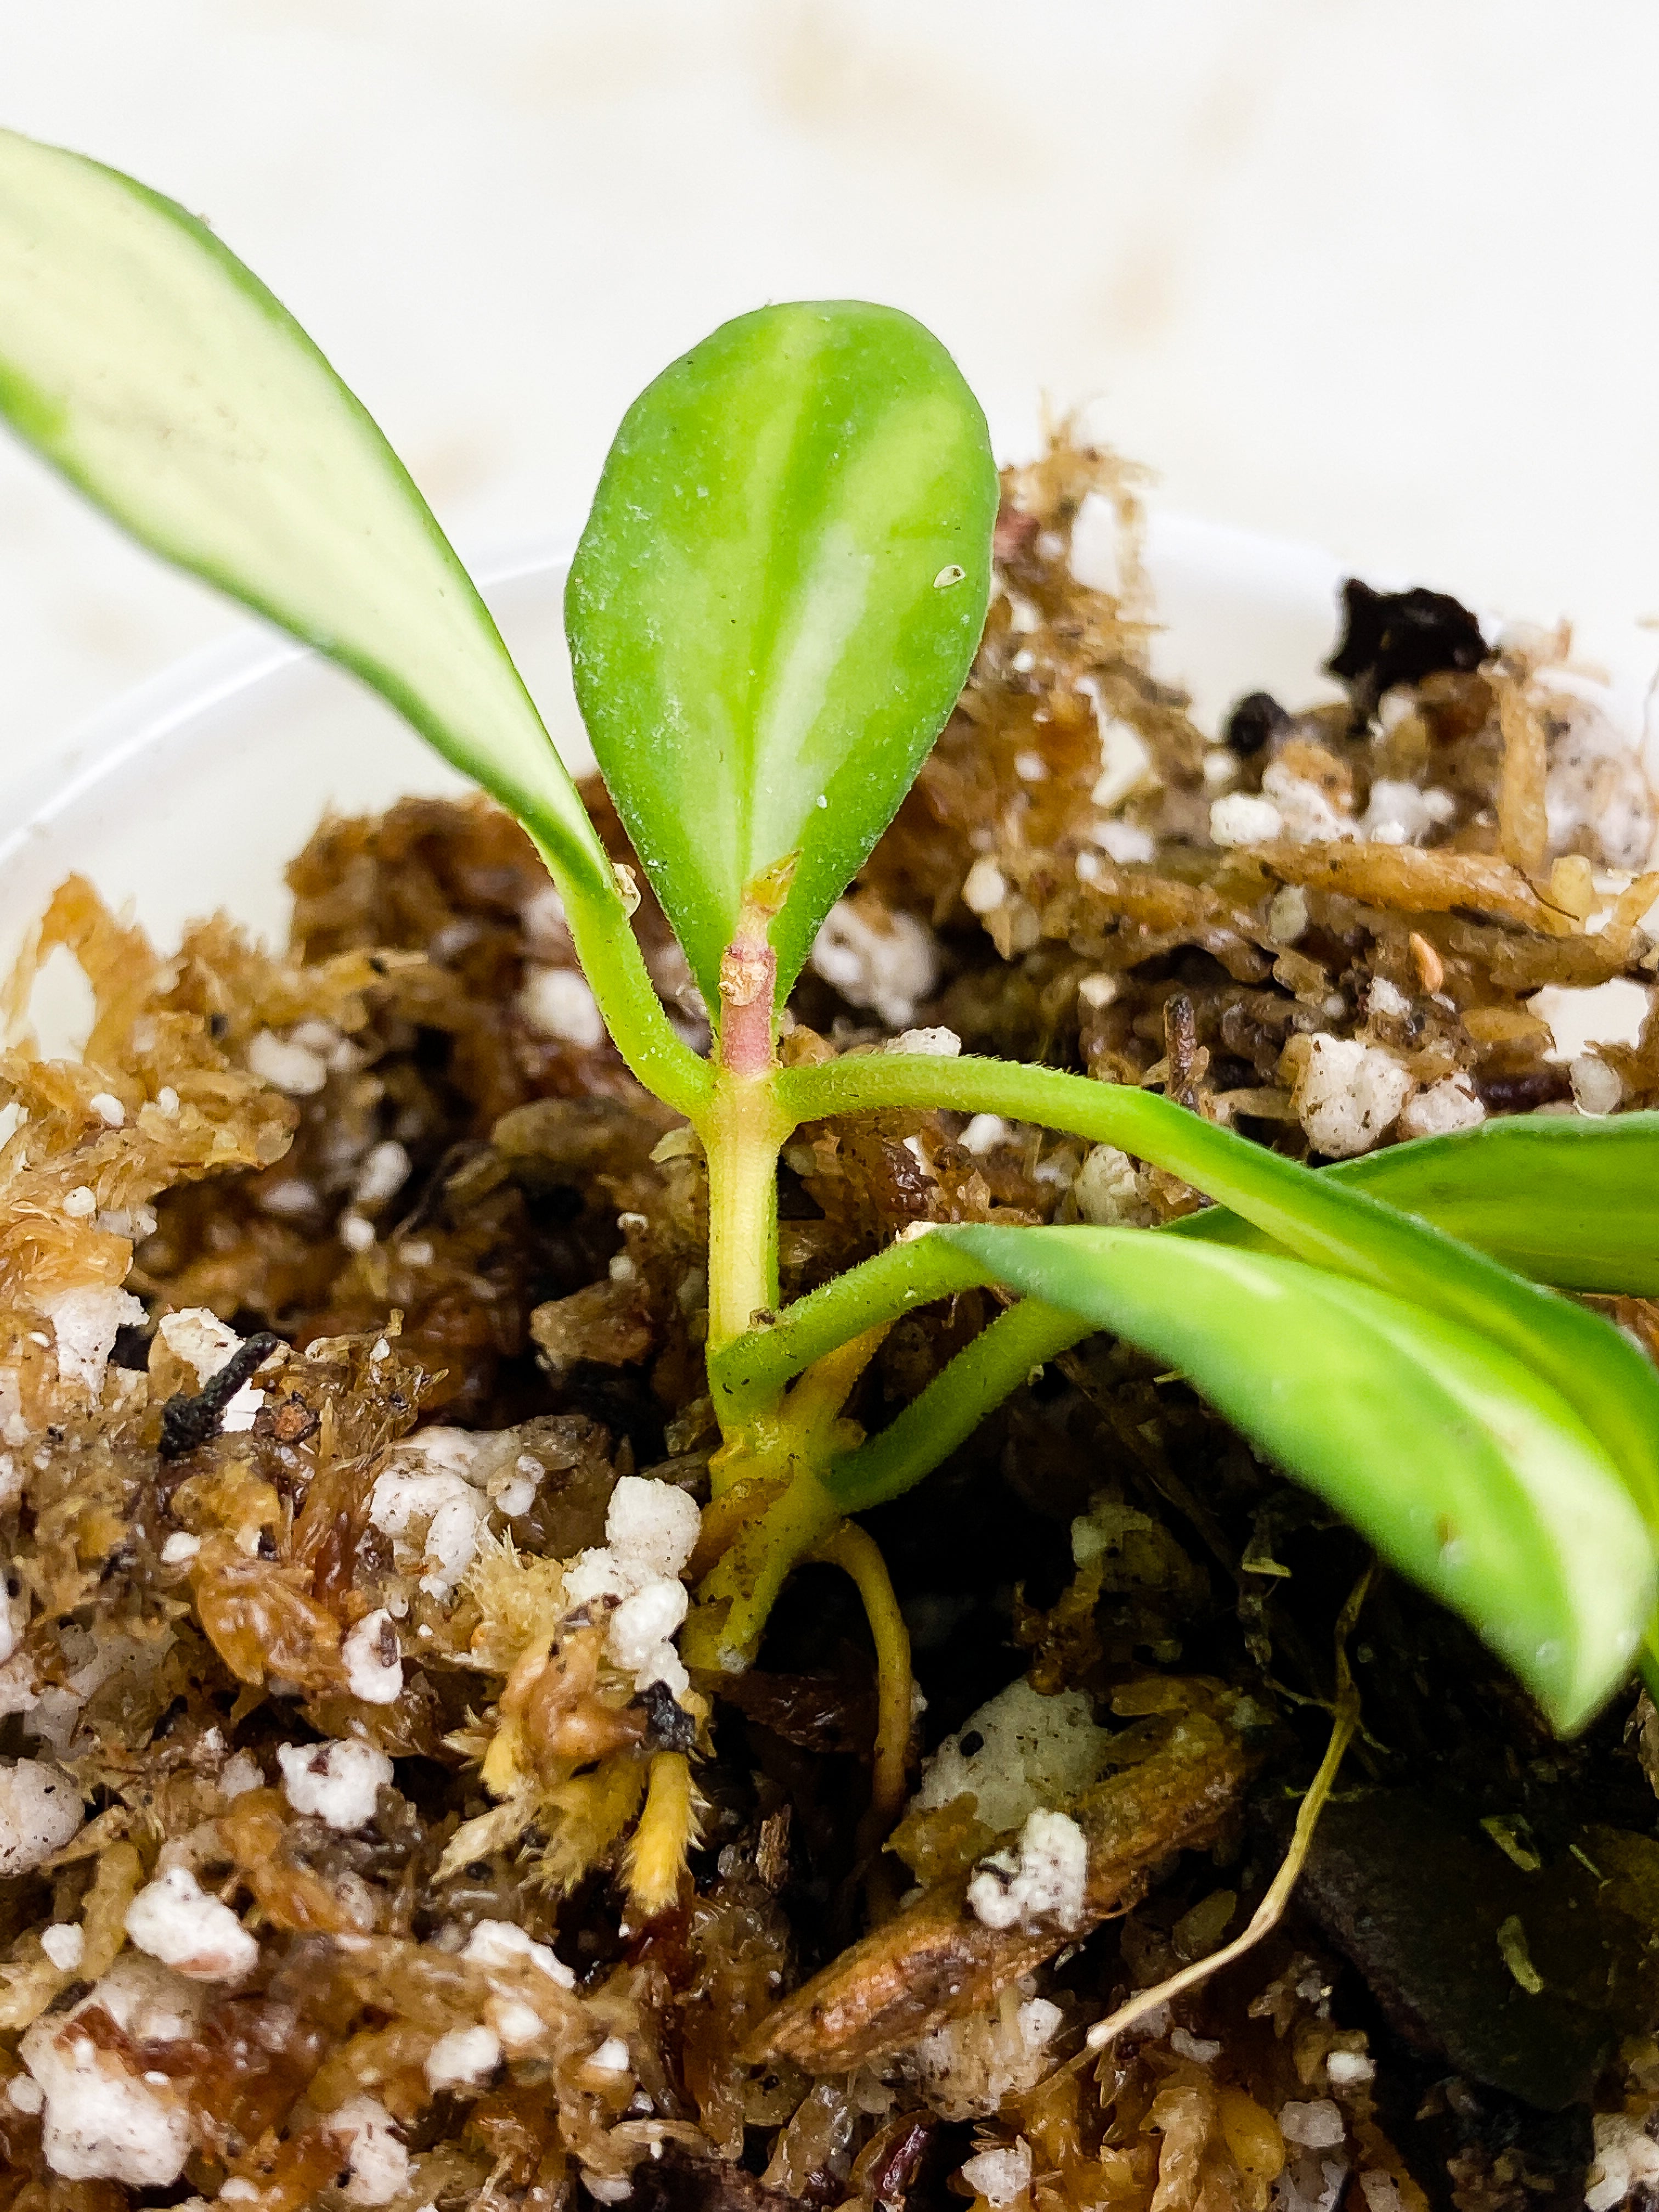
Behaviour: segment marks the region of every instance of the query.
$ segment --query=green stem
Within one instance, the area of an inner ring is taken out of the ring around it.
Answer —
[[[925,1236],[895,1244],[792,1304],[774,1323],[748,1331],[709,1358],[709,1374],[738,1418],[751,1418],[775,1404],[789,1382],[845,1343],[878,1324],[927,1303],[985,1283],[989,1278],[982,1267],[935,1237]]]
[[[718,1411],[726,1395],[716,1372],[721,1351],[753,1325],[757,1313],[772,1310],[778,1302],[776,1268],[776,1164],[781,1146],[793,1126],[777,1112],[773,1077],[742,1078],[719,1071],[701,1127],[709,1173],[709,1370]]]
[[[712,1070],[676,1034],[647,973],[639,945],[619,902],[581,882],[539,838],[537,847],[559,888],[579,960],[610,1035],[630,1071],[647,1090],[695,1123],[705,1114],[712,1087]]]
[[[1223,1128],[1154,1093],[1055,1070],[979,1058],[868,1054],[785,1071],[777,1080],[781,1103],[794,1121],[898,1108],[988,1111],[1115,1144],[1176,1174],[1233,1210],[1301,1259],[1369,1282],[1478,1330],[1552,1382],[1620,1465],[1651,1526],[1659,1524],[1659,1380],[1635,1351],[1620,1362],[1620,1387],[1610,1391],[1608,1330],[1600,1317],[1516,1275],[1419,1219]]]
[[[882,1431],[857,1449],[833,1462],[823,1486],[842,1512],[852,1515],[887,1501],[914,1486],[969,1437],[981,1420],[1048,1360],[1096,1332],[1094,1323],[1034,1299],[1025,1299],[1003,1312],[951,1360],[941,1373]]]

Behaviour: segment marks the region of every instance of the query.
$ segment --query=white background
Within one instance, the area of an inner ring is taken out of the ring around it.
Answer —
[[[902,303],[939,329],[982,395],[1004,452],[1030,447],[1042,403],[1094,402],[1091,420],[1158,473],[1170,506],[1328,544],[1362,572],[1450,586],[1481,605],[1625,622],[1659,604],[1659,14],[1644,0],[0,0],[0,120],[124,166],[202,212],[289,304],[383,422],[451,532],[472,548],[577,526],[611,429],[638,386],[715,321],[769,297],[856,294]],[[0,782],[113,694],[239,619],[207,592],[155,569],[15,450],[0,445]]]

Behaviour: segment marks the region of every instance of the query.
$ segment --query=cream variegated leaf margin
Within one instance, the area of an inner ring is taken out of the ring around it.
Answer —
[[[284,307],[195,216],[122,174],[73,154],[0,131],[0,411],[31,445],[146,545],[217,586],[362,677],[447,757],[520,816],[583,896],[623,908],[606,856],[486,608],[407,473],[373,421]]]

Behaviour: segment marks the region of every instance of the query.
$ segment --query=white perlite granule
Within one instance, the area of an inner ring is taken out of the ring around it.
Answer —
[[[384,1607],[365,1616],[343,1640],[342,1653],[348,1689],[354,1697],[373,1705],[395,1704],[404,1690],[404,1671],[395,1630],[389,1613]]]
[[[1212,842],[1221,848],[1230,848],[1273,842],[1282,835],[1285,824],[1279,809],[1271,799],[1243,793],[1230,793],[1214,801],[1210,811],[1210,833]]]
[[[1351,815],[1338,810],[1318,783],[1296,775],[1285,762],[1277,760],[1270,763],[1261,777],[1262,792],[1279,811],[1283,824],[1282,835],[1297,842],[1348,842],[1357,839],[1359,830]]]
[[[198,1389],[204,1388],[229,1361],[243,1341],[238,1333],[206,1307],[192,1307],[164,1316],[157,1329],[167,1348],[195,1370]]]
[[[392,1449],[371,1493],[369,1516],[373,1526],[393,1539],[394,1562],[401,1571],[422,1566],[422,1589],[441,1601],[449,1597],[474,1558],[488,1511],[488,1501],[466,1477],[477,1449],[475,1439],[465,1432],[434,1426],[403,1440]],[[404,1540],[422,1521],[428,1525],[421,1548]]]
[[[981,916],[996,911],[1009,897],[1009,884],[1000,868],[987,855],[974,861],[963,883],[962,896],[964,905],[972,912]]]
[[[916,918],[900,910],[872,921],[852,902],[843,899],[833,906],[820,927],[809,958],[811,969],[854,1006],[872,1011],[890,1029],[902,1030],[912,1021],[915,1007],[936,988],[940,972],[939,950],[932,932]]]
[[[236,1981],[251,1971],[258,1960],[258,1945],[228,1905],[204,1893],[188,1868],[177,1864],[137,1892],[128,1908],[124,1923],[130,1939],[140,1949],[188,1978],[206,1981]]]
[[[188,2111],[172,2094],[165,2079],[153,2084],[130,2069],[120,2057],[76,2030],[80,2016],[96,2006],[134,2043],[177,2042],[192,2033],[207,1992],[142,1953],[125,1953],[70,2012],[41,2018],[23,2036],[19,2056],[44,2095],[43,2149],[50,2170],[68,2180],[110,2180],[140,2188],[165,2186],[178,2179],[191,2148]]]
[[[1545,986],[1524,1002],[1528,1010],[1551,1030],[1553,1042],[1544,1057],[1555,1064],[1569,1063],[1594,1047],[1608,1044],[1635,1045],[1652,1003],[1650,989],[1621,975],[1592,987]]]
[[[1293,1088],[1293,1105],[1311,1146],[1330,1158],[1352,1158],[1370,1151],[1396,1121],[1413,1087],[1412,1077],[1401,1060],[1383,1047],[1367,1045],[1359,1040],[1320,1035],[1310,1039],[1310,1050]]]
[[[147,1317],[139,1299],[118,1288],[86,1286],[64,1291],[42,1302],[42,1308],[53,1325],[59,1379],[80,1382],[94,1398],[101,1391],[105,1370],[120,1327],[141,1325]]]
[[[968,1887],[967,1903],[981,1923],[996,1930],[1015,1927],[1031,1931],[1048,1925],[1071,1931],[1081,1924],[1085,1900],[1088,1856],[1086,1839],[1074,1820],[1064,1814],[1040,1809],[1028,1815],[1015,1850],[1000,1852],[983,1861]]]
[[[1621,730],[1595,698],[1570,696],[1559,675],[1552,684],[1551,708],[1562,715],[1564,724],[1553,737],[1545,787],[1545,809],[1551,854],[1580,850],[1613,867],[1637,871],[1647,866],[1654,839],[1655,801],[1643,768],[1636,732]]]
[[[1094,1226],[1138,1224],[1143,1207],[1137,1168],[1128,1155],[1110,1144],[1097,1144],[1087,1152],[1073,1188],[1074,1200],[1082,1220]]]
[[[623,1476],[617,1482],[607,1507],[605,1525],[606,1549],[629,1570],[643,1577],[678,1577],[684,1570],[698,1540],[702,1515],[694,1498],[670,1483],[646,1477]]]
[[[1180,2055],[1200,2065],[1208,2066],[1220,2053],[1223,2046],[1219,2041],[1195,2037],[1184,2028],[1177,2026],[1170,2030],[1170,2046]]]
[[[1305,2102],[1286,2101],[1277,2115],[1279,2126],[1286,2141],[1312,2149],[1334,2148],[1345,2140],[1346,2124],[1340,2108],[1329,2099]]]
[[[1109,1759],[1112,1735],[1095,1724],[1090,1697],[1077,1689],[1044,1697],[1021,1677],[976,1711],[955,1735],[946,1738],[925,1765],[911,1808],[923,1810],[943,1807],[965,1793],[974,1794],[977,1818],[999,1834],[1015,1829],[1044,1802],[1071,1800],[1099,1778]]]
[[[574,1989],[574,1972],[556,1956],[550,1946],[535,1941],[516,1923],[491,1920],[475,1924],[460,1954],[465,1960],[487,1966],[507,1967],[528,1960],[564,1989]]]
[[[85,1943],[84,1929],[76,1923],[53,1923],[42,1931],[40,1938],[43,1952],[59,1972],[70,1973],[80,1966],[84,1952]]]
[[[528,1961],[563,1990],[574,1989],[574,1974],[547,1945],[537,1942],[515,1923],[488,1920],[474,1926],[460,1954],[464,1960],[487,1968],[515,1968]],[[494,1992],[485,2005],[489,2021],[509,2057],[529,2050],[540,2041],[546,2031],[535,2008],[514,1990]]]
[[[959,2171],[962,2179],[996,2212],[1012,2204],[1030,2185],[1033,2166],[1029,2147],[1022,2136],[1012,2148],[986,2151],[964,2161]]]
[[[690,1598],[681,1581],[665,1578],[649,1583],[619,1604],[611,1621],[606,1643],[607,1656],[624,1672],[636,1674],[648,1667],[658,1651],[675,1636],[686,1618]]]
[[[389,2203],[404,2191],[409,2179],[409,2155],[385,2106],[374,2098],[361,2095],[337,2107],[324,2122],[328,2132],[342,2139],[348,2177],[341,2193],[349,2203],[373,2208]]]
[[[956,1032],[945,1026],[906,1029],[898,1035],[885,1041],[880,1048],[884,1054],[948,1058],[959,1056],[962,1048],[962,1040]]]
[[[590,987],[580,975],[566,968],[531,966],[516,1002],[525,1024],[537,1034],[588,1050],[598,1046],[605,1040],[605,1024]]]
[[[967,1151],[976,1158],[984,1157],[1009,1139],[1012,1133],[1011,1125],[1000,1116],[987,1113],[973,1115],[964,1127],[958,1140]]]
[[[1126,800],[1144,783],[1152,780],[1152,756],[1140,732],[1123,719],[1103,711],[1097,698],[1097,718],[1100,733],[1101,769],[1091,793],[1091,803],[1108,814]]]
[[[1097,820],[1087,826],[1083,834],[1106,853],[1110,860],[1121,865],[1145,864],[1154,860],[1157,843],[1151,831],[1139,825],[1115,820]],[[1088,856],[1081,853],[1077,855],[1077,872],[1081,880],[1098,880],[1098,870],[1086,872],[1083,864]]]
[[[905,2064],[925,2088],[928,2104],[947,2119],[958,2120],[994,2113],[1008,2096],[1029,2091],[1048,2069],[1048,2048],[1062,2021],[1061,2008],[1047,1999],[1031,1996],[1011,2014],[1001,2004],[953,2020],[920,2039]],[[1023,1991],[1031,1984],[1028,1976],[1016,1986]]]
[[[66,1844],[80,1829],[83,1815],[80,1791],[64,1772],[43,1761],[20,1759],[0,1765],[0,1877],[9,1877],[31,1870]]]
[[[1597,2113],[1594,2118],[1595,2160],[1588,2173],[1584,2200],[1587,2212],[1611,2212],[1639,2186],[1659,2185],[1659,2144],[1647,2135],[1639,2119],[1627,2113]]]
[[[261,1030],[252,1038],[246,1051],[246,1066],[251,1073],[286,1095],[297,1097],[312,1097],[321,1091],[326,1083],[328,1072],[325,1060],[305,1044],[284,1041],[268,1030]]]
[[[387,1139],[373,1145],[365,1155],[352,1188],[353,1201],[360,1207],[382,1205],[398,1193],[411,1172],[411,1160],[404,1146],[395,1139]]]
[[[1333,2084],[1346,2087],[1369,2083],[1375,2076],[1375,2063],[1370,2057],[1360,2051],[1340,2049],[1328,2052],[1326,2063],[1327,2075]]]
[[[1284,885],[1273,896],[1269,905],[1267,915],[1268,933],[1274,942],[1282,945],[1293,945],[1306,931],[1310,921],[1305,893],[1300,885]]]
[[[297,1813],[314,1815],[343,1833],[365,1826],[374,1813],[379,1790],[392,1782],[393,1765],[386,1753],[371,1745],[353,1738],[312,1745],[283,1745],[276,1749],[284,1795]]]
[[[1358,2174],[1358,2182],[1368,2212],[1406,2212],[1405,2203],[1398,2185],[1392,2176],[1379,2171],[1366,2171]]]
[[[459,2086],[477,2084],[488,2078],[501,2061],[503,2047],[495,2030],[486,2025],[449,2031],[434,2044],[423,2064],[428,2084],[435,2093]]]
[[[672,1484],[645,1477],[623,1477],[617,1483],[607,1511],[605,1546],[580,1553],[565,1575],[565,1596],[572,1606],[613,1603],[605,1650],[612,1663],[632,1675],[637,1691],[662,1681],[677,1698],[689,1685],[689,1678],[672,1641],[685,1617],[689,1599],[679,1578],[696,1546],[702,1520],[695,1501]]]
[[[1360,828],[1367,842],[1387,845],[1416,844],[1435,828],[1450,820],[1455,811],[1455,801],[1449,792],[1435,787],[1423,788],[1409,781],[1378,778],[1371,786],[1369,804]]]
[[[1575,1104],[1580,1113],[1595,1118],[1615,1113],[1623,1098],[1623,1083],[1616,1070],[1599,1056],[1587,1054],[1577,1056],[1569,1064],[1569,1075]]]
[[[1486,1118],[1486,1110],[1468,1076],[1462,1073],[1445,1078],[1411,1097],[1399,1115],[1398,1133],[1403,1138],[1426,1137],[1478,1126]]]

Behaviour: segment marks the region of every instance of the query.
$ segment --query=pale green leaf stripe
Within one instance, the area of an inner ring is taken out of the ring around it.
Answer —
[[[736,927],[746,883],[788,854],[797,862],[787,900],[769,930],[782,994],[801,966],[818,925],[895,811],[959,694],[983,627],[999,485],[982,413],[944,346],[906,314],[868,302],[830,301],[773,305],[722,325],[665,370],[630,406],[611,448],[571,571],[565,603],[575,687],[599,766],[711,1007],[718,1007],[719,960]]]
[[[1319,1175],[1416,1215],[1522,1273],[1565,1289],[1659,1297],[1659,1112],[1635,1112],[1601,1118],[1516,1115],[1494,1119],[1474,1129],[1399,1145],[1319,1170]],[[1267,1249],[1272,1241],[1231,1212],[1216,1208],[1174,1224],[1169,1233]]]
[[[196,217],[117,171],[9,132],[0,132],[0,410],[29,443],[143,544],[218,586],[358,674],[463,771],[479,781],[532,828],[561,865],[625,919],[605,854],[488,612],[418,492],[373,421],[282,305]]]
[[[1224,1416],[1357,1528],[1384,1559],[1464,1618],[1507,1661],[1564,1735],[1582,1727],[1627,1676],[1656,1595],[1654,1549],[1635,1506],[1598,1441],[1558,1393],[1519,1360],[1467,1330],[1364,1284],[1279,1257],[1115,1230],[944,1228],[935,1235],[1012,1289],[1112,1330],[1178,1369]]]

